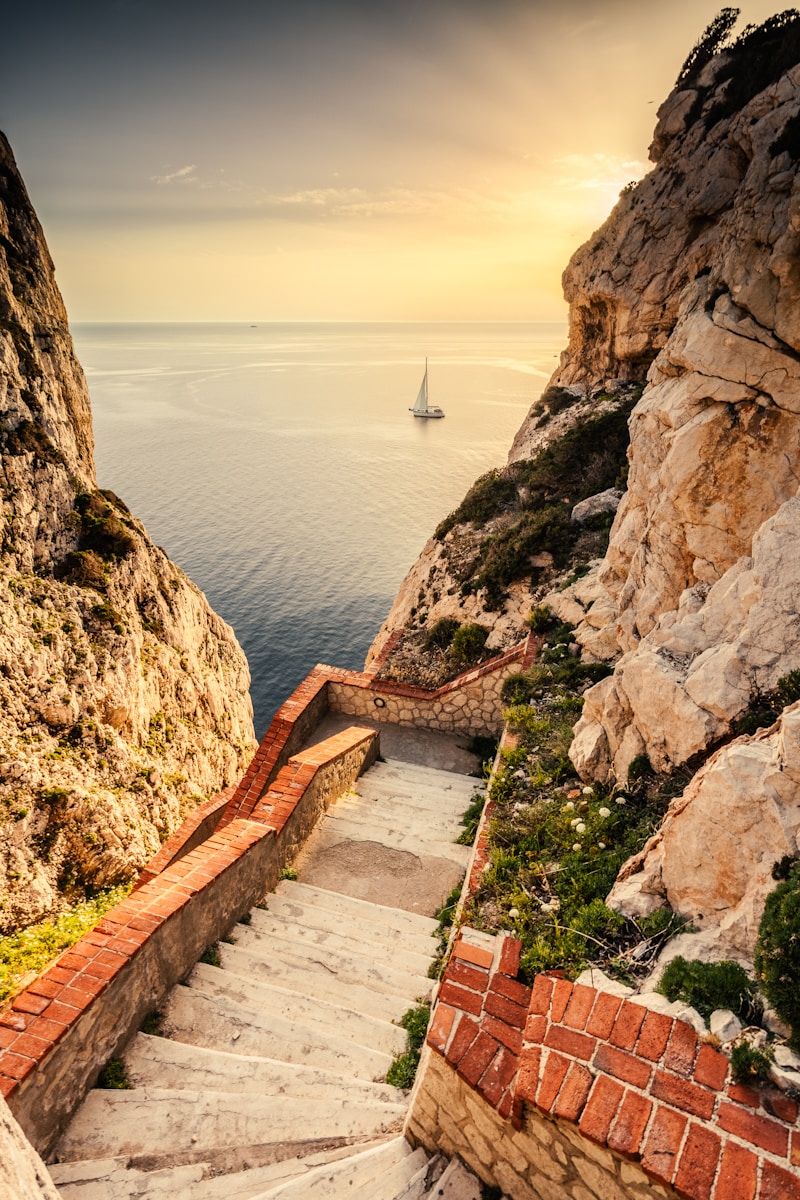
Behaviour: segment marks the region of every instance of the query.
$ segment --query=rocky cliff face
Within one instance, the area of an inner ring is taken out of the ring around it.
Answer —
[[[253,731],[247,663],[230,628],[211,611],[203,595],[148,537],[144,528],[112,492],[98,490],[94,471],[90,403],[83,372],[76,360],[48,249],[7,143],[0,134],[0,615],[0,931],[24,924],[93,889],[129,880],[193,805],[235,779],[253,747]]]
[[[688,59],[675,90],[661,107],[650,155],[656,166],[641,183],[626,190],[605,225],[575,254],[563,278],[570,309],[569,345],[542,401],[535,405],[515,439],[503,478],[517,478],[537,456],[554,454],[568,433],[627,386],[645,385],[630,417],[627,484],[605,550],[579,581],[547,592],[541,576],[519,579],[499,628],[513,623],[527,600],[542,600],[574,628],[584,656],[613,664],[613,674],[588,691],[570,754],[584,779],[624,784],[632,761],[645,755],[658,772],[693,771],[707,759],[646,853],[628,867],[612,898],[626,912],[645,912],[667,901],[705,930],[707,952],[750,955],[774,860],[799,851],[800,783],[794,761],[795,715],[791,708],[768,733],[736,737],[761,706],[779,716],[780,681],[800,666],[798,534],[800,457],[800,16],[791,11],[745,32],[721,50],[713,37]],[[432,567],[440,565],[445,549],[430,543],[385,627],[408,619],[412,591],[427,601]],[[455,526],[453,537],[476,536],[476,522]]]

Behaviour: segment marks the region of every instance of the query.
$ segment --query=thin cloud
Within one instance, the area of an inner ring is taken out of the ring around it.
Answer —
[[[160,185],[167,185],[175,183],[193,183],[197,182],[197,178],[194,174],[197,168],[196,164],[191,164],[182,167],[173,172],[163,175],[150,176],[150,181]]]

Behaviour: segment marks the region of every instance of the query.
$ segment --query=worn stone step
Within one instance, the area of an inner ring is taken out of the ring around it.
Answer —
[[[377,798],[383,800],[395,799],[400,806],[408,805],[415,810],[426,808],[433,812],[459,817],[472,801],[476,793],[485,791],[480,780],[469,780],[466,786],[442,786],[439,782],[410,778],[397,774],[379,774],[374,769],[359,779],[353,787],[343,794]]]
[[[440,1151],[419,1168],[406,1185],[401,1187],[393,1200],[425,1200],[429,1197],[433,1198],[436,1194],[435,1185],[445,1169],[448,1161]]]
[[[412,974],[425,975],[435,954],[436,944],[432,938],[427,939],[427,953],[419,953],[406,947],[404,938],[384,941],[368,932],[360,938],[351,934],[349,926],[340,925],[339,931],[322,930],[299,922],[295,918],[283,917],[269,909],[265,910],[253,910],[250,924],[246,926],[237,925],[232,931],[231,935],[235,942],[246,948],[250,944],[247,933],[254,933],[263,937],[274,935],[300,943],[360,954]]]
[[[284,1097],[274,1103],[265,1103],[263,1097],[247,1094],[147,1088],[109,1091],[98,1089],[91,1091],[59,1143],[58,1157],[63,1161],[124,1155],[148,1156],[150,1167],[175,1165],[175,1154],[188,1145],[199,1148],[203,1158],[213,1162],[215,1152],[244,1146],[277,1147],[308,1146],[312,1139],[372,1138],[395,1131],[402,1122],[405,1107],[393,1104],[357,1103],[346,1100],[314,1101]]]
[[[178,1041],[222,1051],[270,1058],[289,1063],[312,1065],[367,1080],[384,1079],[393,1055],[330,1034],[323,1030],[275,1016],[221,997],[207,996],[193,988],[178,987],[173,990],[164,1009],[162,1028],[167,1036]]]
[[[253,1092],[263,1096],[278,1097],[285,1095],[323,1099],[341,1097],[366,1102],[404,1103],[404,1093],[391,1085],[364,1080],[335,1071],[257,1056],[214,1050],[208,1047],[139,1033],[123,1054],[129,1080],[136,1087],[154,1086],[195,1090]]]
[[[434,830],[429,834],[424,831],[404,828],[401,820],[389,818],[382,820],[369,818],[359,819],[345,814],[340,815],[332,809],[325,820],[314,833],[323,845],[345,840],[373,841],[414,854],[449,859],[467,867],[471,853],[470,847],[456,844],[454,839],[459,830],[454,826],[450,837],[440,837]]]
[[[353,1146],[346,1143],[309,1153],[304,1158],[291,1158],[228,1172],[220,1172],[221,1156],[217,1154],[213,1163],[199,1161],[152,1170],[142,1168],[128,1156],[53,1164],[48,1168],[63,1200],[250,1200],[269,1189],[353,1154]],[[357,1143],[362,1150],[385,1144],[385,1137],[378,1142]]]
[[[461,814],[451,814],[426,808],[409,808],[394,797],[379,798],[345,793],[328,812],[326,822],[332,819],[362,822],[372,826],[386,826],[429,840],[450,842],[462,831]]]
[[[413,998],[428,991],[430,982],[425,975],[396,969],[383,963],[377,963],[367,955],[350,951],[338,951],[325,946],[307,945],[296,939],[273,934],[265,937],[254,934],[232,946],[221,942],[219,949],[222,964],[241,976],[257,970],[262,976],[269,973],[270,966],[277,960],[293,965],[305,965],[309,973],[324,974],[337,979],[378,989],[384,993]],[[361,1005],[355,1002],[353,1007],[361,1011]]]
[[[283,880],[277,884],[275,895],[284,896],[315,907],[319,907],[347,918],[353,916],[380,923],[387,922],[396,933],[412,932],[433,934],[438,926],[436,920],[429,916],[350,897],[344,894],[297,881]]]
[[[339,1072],[262,1057],[225,1052],[168,1038],[138,1033],[125,1051],[124,1058],[128,1078],[135,1087],[184,1088],[190,1090],[251,1092],[274,1099],[286,1095],[296,1098],[329,1099],[340,1097],[362,1102],[404,1103],[405,1093],[391,1085],[358,1079]]]
[[[356,983],[346,978],[341,979],[329,970],[319,966],[309,965],[308,959],[300,959],[282,955],[277,950],[269,961],[257,958],[238,948],[225,946],[227,968],[235,973],[279,987],[304,993],[388,1021],[398,1020],[417,995],[431,995],[432,981],[426,979],[427,991],[413,990],[405,996],[371,985]]]
[[[307,928],[343,934],[369,944],[395,946],[400,943],[407,949],[428,958],[437,951],[437,943],[434,932],[413,933],[395,928],[390,921],[380,916],[369,919],[359,913],[338,913],[283,894],[272,893],[267,897],[266,908],[253,908],[251,915],[251,925],[257,928],[269,928],[261,920],[268,914]],[[378,914],[396,910],[385,910],[373,905]]]
[[[193,970],[187,981],[192,989],[224,1003],[230,1001],[301,1025],[322,1035],[329,1034],[394,1056],[406,1050],[406,1035],[397,1025],[330,1002],[307,996],[299,991],[279,988],[262,981],[239,976],[230,971],[199,963]]]
[[[397,1137],[375,1148],[370,1149],[308,1173],[302,1178],[289,1181],[263,1193],[254,1200],[339,1200],[343,1197],[367,1196],[375,1200],[383,1200],[383,1193],[377,1189],[381,1178],[398,1164],[409,1159],[413,1159],[415,1172],[421,1164],[420,1156],[425,1157],[424,1151],[414,1151],[403,1137]]]
[[[387,758],[382,762],[376,762],[360,779],[370,778],[391,779],[402,778],[409,781],[427,782],[439,786],[445,791],[467,791],[480,784],[481,780],[474,776],[406,762],[403,760]]]
[[[454,1158],[448,1164],[441,1176],[428,1194],[432,1200],[476,1200],[481,1200],[483,1190],[480,1180],[466,1166],[459,1158]]]

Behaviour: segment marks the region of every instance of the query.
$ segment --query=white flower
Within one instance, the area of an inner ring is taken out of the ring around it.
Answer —
[[[575,843],[572,847],[573,852],[578,852],[582,849],[581,843]]]
[[[608,818],[611,814],[609,808],[603,806],[598,810],[600,818]]]
[[[626,801],[625,797],[621,796],[617,796],[615,799],[615,803],[619,806],[626,806]]]
[[[584,796],[593,795],[593,788],[590,786],[585,786],[582,790]]]
[[[565,809],[570,811],[575,809],[574,808],[574,802],[570,801],[565,804]]]
[[[606,849],[606,843],[602,842],[598,842],[598,848],[602,850]]]
[[[515,907],[508,910],[508,915],[512,920],[517,919],[520,915],[519,910]]]
[[[570,821],[570,827],[574,829],[575,828],[580,824],[580,822],[579,818],[575,818]]]
[[[580,834],[580,835],[584,834],[586,830],[586,826],[584,822],[578,822],[575,826],[576,833]]]

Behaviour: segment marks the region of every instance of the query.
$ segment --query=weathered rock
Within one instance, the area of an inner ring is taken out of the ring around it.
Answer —
[[[5,1200],[59,1200],[59,1195],[44,1164],[25,1136],[10,1111],[4,1099],[0,1096],[0,1196]]]
[[[616,512],[624,493],[621,489],[614,487],[605,490],[580,502],[572,508],[571,520],[578,524],[583,524],[595,517]]]
[[[743,1028],[742,1023],[732,1010],[720,1009],[711,1013],[709,1020],[709,1030],[723,1045],[733,1041],[741,1033]]]
[[[146,531],[115,495],[96,490],[89,395],[73,347],[47,246],[6,142],[0,134],[0,502],[3,529],[0,554],[0,929],[6,930],[35,919],[92,889],[129,880],[196,803],[236,779],[254,745],[247,662],[229,627],[210,610],[204,596],[148,537]]]
[[[786,709],[776,726],[753,737],[742,737],[715,753],[698,772],[682,795],[673,801],[661,827],[639,855],[627,862],[608,898],[609,906],[630,914],[644,910],[660,898],[698,927],[700,934],[686,935],[695,951],[686,957],[736,958],[751,961],[766,896],[775,887],[771,869],[777,860],[800,851],[800,702]],[[682,938],[670,944],[671,952]],[[702,938],[703,953],[697,952]]]

